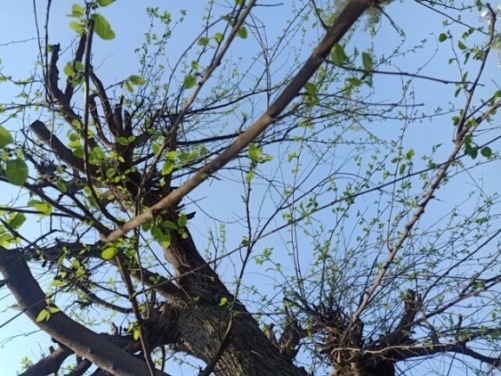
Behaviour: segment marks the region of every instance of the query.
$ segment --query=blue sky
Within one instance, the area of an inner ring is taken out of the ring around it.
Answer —
[[[117,2],[102,12],[109,20],[117,36],[112,42],[95,39],[94,62],[100,75],[110,84],[137,72],[138,66],[133,50],[143,42],[143,34],[148,25],[148,20],[143,10],[145,6],[165,6],[177,18],[183,5],[188,9],[187,20],[176,28],[169,47],[175,57],[186,47],[186,42],[194,40],[201,25],[200,19],[204,9],[201,2],[157,1],[137,2]],[[445,63],[450,56],[441,52],[436,37],[443,29],[441,17],[431,15],[414,2],[407,2],[403,4],[397,3],[388,8],[388,13],[396,23],[408,32],[405,45],[413,59],[406,59],[405,71],[412,72],[430,59],[434,62],[426,65],[420,74],[457,80],[457,72]],[[33,63],[38,53],[38,46],[34,38],[36,31],[34,27],[32,2],[27,0],[3,3],[0,19],[0,58],[2,62],[2,73],[16,77],[27,77],[34,71]],[[228,249],[237,247],[244,232],[237,224],[242,208],[241,192],[238,183],[230,187],[226,182],[217,180],[206,184],[189,198],[207,209],[209,214],[224,218],[228,221],[228,229],[235,230],[228,239]],[[0,346],[2,339],[20,335],[0,348],[0,363],[7,375],[19,370],[20,357],[26,355],[35,360],[47,347],[47,339],[42,335],[23,335],[37,329],[25,318],[19,318],[0,329]],[[452,129],[449,119],[444,115],[440,121],[424,121],[420,125],[413,124],[403,143],[404,148],[415,148],[418,154],[427,153],[431,147],[431,141],[445,145],[437,154],[444,157],[450,148]],[[60,42],[64,49],[75,35],[68,25],[70,19],[66,17],[70,10],[71,2],[54,1],[51,12],[50,33],[52,42]],[[426,109],[434,108],[435,103],[443,105],[444,99],[452,97],[455,87],[418,80],[413,83],[417,103],[423,102]],[[287,19],[287,10],[283,6],[258,9],[259,16],[266,27],[271,43],[280,36]],[[387,103],[399,99],[401,80],[380,75],[373,80],[378,89],[373,100]],[[389,54],[396,47],[399,37],[395,29],[383,17],[383,26],[379,27],[373,41],[379,54]],[[207,228],[215,228],[208,217],[197,214],[192,230],[200,248],[204,249],[207,239]],[[273,270],[266,274],[258,267],[250,269],[245,281],[248,285],[261,283],[275,285],[279,273]],[[399,134],[400,121],[375,123],[363,125],[382,138]],[[230,54],[232,58],[252,56],[254,41],[236,41]],[[360,51],[370,46],[371,41],[363,30],[359,30],[347,49],[357,47]],[[3,125],[14,132],[24,123],[29,123],[38,117],[38,113],[28,113],[27,118],[10,120]],[[284,48],[280,61],[283,65],[283,71],[277,68],[274,74],[278,76],[289,74],[288,57],[293,55],[292,49],[299,46],[290,46],[290,55]],[[224,264],[221,271],[229,280],[240,264],[237,259],[232,263]],[[466,179],[460,185],[448,190],[447,194],[459,197],[472,182]],[[494,79],[499,73],[495,55],[490,61],[485,77]],[[306,43],[299,55],[305,57],[309,52],[309,43],[315,40],[316,32],[306,33]],[[0,93],[0,103],[9,103],[17,91],[2,89]],[[0,289],[0,310],[12,304],[6,289]],[[485,190],[495,190],[501,181],[497,175],[485,183]],[[17,199],[19,192],[11,187],[2,187],[10,196],[4,203]],[[431,41],[417,54],[412,54],[412,46],[419,45],[425,37]],[[284,252],[280,261],[286,268],[292,268],[294,262]],[[11,310],[0,312],[0,324],[16,314]],[[439,216],[451,209],[438,203],[434,208]],[[45,229],[33,220],[29,231],[40,232]],[[339,160],[351,161],[352,155],[340,150]],[[267,198],[267,190],[256,190],[257,197]],[[36,2],[41,6],[37,9],[40,19],[44,14],[43,2]],[[276,247],[279,251],[285,242],[276,239]],[[309,262],[306,255],[301,262],[308,268]],[[261,209],[264,213],[267,209],[264,204]],[[473,15],[471,22],[478,22]],[[394,66],[400,66],[397,59]]]

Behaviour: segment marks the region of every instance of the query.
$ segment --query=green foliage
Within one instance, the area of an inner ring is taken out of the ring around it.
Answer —
[[[199,38],[197,43],[201,46],[207,46],[209,44],[210,40],[210,39],[206,37],[202,37],[200,38]]]
[[[189,74],[191,75],[186,75],[183,82],[183,86],[187,89],[189,89],[195,86],[196,82],[196,78],[193,75]]]
[[[109,260],[113,258],[119,253],[119,249],[117,247],[111,246],[112,247],[107,247],[103,249],[101,253],[101,257],[105,260]]]
[[[13,138],[10,133],[4,127],[0,125],[0,148],[4,148],[8,145],[14,142]]]
[[[245,26],[243,26],[238,30],[237,34],[240,38],[245,39],[246,39],[248,35],[247,28],[246,30]]]
[[[48,306],[46,308],[41,310],[37,316],[36,318],[36,322],[47,321],[50,319],[51,315],[56,313],[61,311],[60,310],[58,307],[50,305],[46,305]]]
[[[26,181],[28,177],[29,172],[28,167],[25,161],[19,158],[15,159],[11,159],[6,162],[6,175],[7,179],[10,183],[15,185],[22,186]]]
[[[214,39],[217,43],[221,43],[223,41],[224,37],[224,35],[222,33],[218,32],[214,35]]]
[[[348,58],[345,52],[344,48],[341,44],[337,43],[338,44],[335,44],[331,52],[331,58],[334,64],[340,66],[345,64],[348,60]]]
[[[93,13],[90,17],[94,22],[94,29],[97,35],[103,39],[106,40],[110,40],[114,39],[116,35],[115,34],[111,27],[111,26],[104,16],[101,15],[97,13]]]
[[[366,72],[371,72],[373,68],[373,64],[372,55],[366,52],[364,52],[363,51],[362,56],[363,67]]]
[[[146,80],[140,76],[136,75],[130,75],[128,79],[132,84],[137,85],[144,85],[146,82]]]
[[[114,0],[96,0],[97,4],[99,4],[99,6],[104,7],[105,7],[113,3],[114,2],[116,1]]]
[[[45,202],[37,200],[31,200],[27,202],[28,206],[32,207],[39,212],[40,215],[45,216],[49,215],[52,213],[53,207],[49,204]]]

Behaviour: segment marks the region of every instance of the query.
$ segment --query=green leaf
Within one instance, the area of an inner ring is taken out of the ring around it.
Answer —
[[[178,222],[178,226],[182,228],[182,227],[186,227],[187,223],[187,218],[186,214],[182,213],[179,214]]]
[[[255,173],[252,169],[247,175],[246,173],[245,180],[245,181],[247,184],[251,182],[255,176]]]
[[[214,38],[217,43],[221,43],[222,42],[224,38],[223,34],[218,32],[214,36]]]
[[[83,22],[71,21],[69,25],[70,25],[71,28],[79,34],[82,35],[85,29],[83,24],[81,23]]]
[[[248,35],[247,29],[243,26],[238,30],[237,35],[243,39],[246,39]]]
[[[9,131],[7,131],[4,127],[0,125],[0,148],[3,148],[14,141]]]
[[[106,19],[106,18],[99,14],[96,13],[91,15],[91,18],[94,22],[94,29],[97,35],[101,37],[102,39],[107,40],[111,40],[115,38],[115,34],[111,28],[110,24],[109,23]]]
[[[440,41],[438,42],[445,42],[443,41],[447,40],[447,35],[445,33],[441,33],[439,36],[438,40]]]
[[[259,162],[259,161],[261,157],[261,150],[254,144],[250,144],[249,146],[249,150],[248,154],[250,159],[254,161]]]
[[[492,152],[491,148],[486,146],[481,149],[481,152],[482,156],[487,157],[485,158],[490,158],[492,156]]]
[[[220,307],[225,306],[228,302],[228,298],[226,297],[222,297],[220,300],[219,305]]]
[[[411,160],[412,158],[415,154],[415,153],[414,149],[410,149],[406,154],[405,157],[407,160]]]
[[[28,167],[24,160],[18,158],[13,160],[8,160],[6,164],[6,176],[8,181],[12,184],[20,186],[25,183],[28,177]]]
[[[177,230],[178,228],[178,227],[174,222],[166,220],[167,221],[163,221],[162,224],[166,229]]]
[[[468,47],[461,41],[458,41],[458,47],[460,50],[464,50]]]
[[[196,85],[196,80],[194,76],[192,75],[189,75],[185,76],[183,84],[186,89],[189,89]]]
[[[358,87],[361,86],[362,82],[361,80],[355,77],[350,77],[348,78],[347,79],[348,83],[354,87]]]
[[[210,41],[209,38],[205,37],[201,37],[198,41],[197,43],[202,46],[204,46],[208,45],[209,41]]]
[[[36,321],[37,322],[46,321],[50,318],[50,314],[48,310],[46,309],[42,309],[37,316]]]
[[[55,306],[47,306],[47,311],[48,309],[49,313],[53,314],[54,313],[60,312],[60,308],[59,308]]]
[[[169,175],[173,172],[175,164],[173,161],[169,160],[167,160],[164,164],[164,165],[161,172],[162,176]]]
[[[317,87],[314,83],[308,82],[307,82],[304,87],[306,91],[308,94],[313,96],[314,95],[317,93]]]
[[[74,77],[76,72],[75,71],[71,62],[67,62],[67,63],[64,68],[64,73],[69,77]]]
[[[140,76],[136,75],[130,75],[128,79],[132,84],[137,85],[142,85],[146,83],[146,80]]]
[[[26,219],[25,215],[22,213],[16,213],[8,222],[11,227],[15,230],[19,229],[25,221]]]
[[[134,329],[133,334],[133,338],[136,342],[140,337],[140,333],[139,329]]]
[[[42,201],[36,200],[29,200],[27,204],[35,209],[43,215],[49,215],[52,213],[52,209],[53,209],[51,205]]]
[[[403,175],[407,167],[408,166],[405,163],[401,164],[401,165],[399,169],[399,174],[402,175]]]
[[[119,250],[115,247],[106,247],[101,253],[101,257],[105,260],[109,260],[116,256],[118,254]]]
[[[73,4],[72,7],[72,13],[68,16],[72,17],[76,17],[78,18],[84,16],[85,12],[84,8],[78,4]]]
[[[363,66],[365,71],[368,72],[372,71],[373,67],[373,62],[372,57],[369,53],[365,52],[362,53],[362,58]]]
[[[344,50],[343,46],[338,43],[336,44],[335,44],[331,52],[331,58],[334,64],[339,66],[344,64],[347,60],[347,56]]]
[[[105,7],[113,3],[114,2],[116,1],[114,0],[97,0],[97,2],[101,7]]]

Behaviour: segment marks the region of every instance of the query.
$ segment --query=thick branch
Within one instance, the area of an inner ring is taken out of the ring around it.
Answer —
[[[31,124],[30,128],[44,143],[50,147],[58,159],[72,167],[82,172],[85,171],[83,159],[74,156],[71,150],[66,147],[55,135],[50,132],[43,122],[36,120]],[[93,175],[96,176],[97,170],[94,165],[88,165],[89,169],[91,170]]]
[[[62,364],[73,352],[67,348],[63,347],[58,347],[58,348],[50,353],[50,354],[31,366],[24,372],[19,375],[21,376],[37,376],[42,375],[57,374]]]
[[[11,291],[16,299],[19,306],[38,327],[60,343],[71,349],[78,355],[91,361],[99,367],[114,375],[138,375],[151,376],[146,364],[126,352],[103,337],[89,330],[85,327],[74,321],[62,312],[53,313],[48,320],[36,321],[37,316],[42,310],[47,308],[45,295],[32,275],[28,266],[20,253],[0,248],[0,270],[6,281],[7,286]],[[167,375],[162,372],[156,370],[155,375]]]

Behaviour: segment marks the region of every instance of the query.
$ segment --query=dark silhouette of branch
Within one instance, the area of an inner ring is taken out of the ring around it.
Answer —
[[[46,356],[31,366],[25,371],[18,376],[36,376],[53,374],[57,374],[62,364],[67,358],[69,356],[73,354],[71,350],[65,347],[61,346],[56,349],[52,349],[49,355]]]
[[[36,321],[41,311],[49,308],[46,302],[46,296],[32,275],[28,266],[20,253],[0,248],[0,271],[3,275],[7,286],[15,297],[18,305],[35,324],[58,342],[71,349],[78,355],[91,361],[99,367],[112,374],[124,375],[131,375],[152,376],[146,364],[133,356],[126,353],[120,348],[104,337],[97,334],[71,319],[61,311],[51,313],[47,320]],[[162,372],[156,370],[155,375],[167,375]]]

